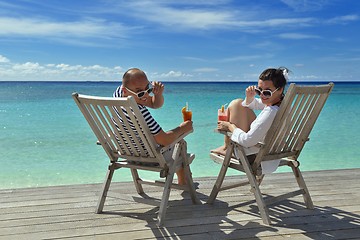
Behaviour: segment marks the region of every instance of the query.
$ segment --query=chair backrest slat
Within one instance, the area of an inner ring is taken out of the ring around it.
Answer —
[[[264,143],[260,150],[253,166],[254,170],[260,165],[260,161],[265,160],[275,159],[279,157],[285,156],[297,159],[305,143],[308,139],[310,133],[333,87],[333,83],[325,85],[313,86],[298,86],[294,84],[291,84],[288,90],[272,125],[265,138]]]
[[[115,128],[114,132],[116,133],[116,138],[119,143],[120,153],[122,155],[130,155],[132,151],[133,152],[136,152],[135,148],[132,146],[127,146],[127,142],[131,142],[131,140],[128,134],[122,135],[123,132],[126,132],[124,127],[117,116],[119,115],[120,115],[121,119],[122,119],[126,118],[124,113],[121,111],[118,112],[118,113],[114,111],[113,107],[112,106],[109,110],[111,114],[111,116],[116,116],[112,118],[114,127]],[[126,127],[130,128],[129,126]],[[124,123],[125,124],[128,122]],[[115,124],[116,122],[116,126]]]
[[[108,137],[105,130],[103,126],[100,122],[96,113],[95,107],[92,103],[84,101],[81,104],[79,100],[75,98],[75,94],[74,93],[73,97],[79,108],[92,129],[93,129],[96,136],[99,141],[100,142],[105,143],[102,145],[105,150],[105,151],[111,160],[111,161],[115,161],[117,158],[113,153],[114,146],[113,145],[111,141],[108,141]]]
[[[107,144],[111,145],[110,149],[116,149],[116,143],[113,141],[112,140],[111,135],[113,135],[113,131],[109,126],[109,121],[111,121],[111,120],[107,118],[105,114],[107,113],[106,108],[105,110],[104,106],[98,105],[92,105],[91,109],[90,107],[89,109],[90,113],[93,117],[94,121],[96,121],[98,127],[101,132],[104,139],[106,139]],[[95,112],[93,111],[94,109],[95,111]]]
[[[308,122],[308,121],[312,113],[312,110],[315,103],[316,103],[317,97],[316,95],[304,95],[304,98],[307,100],[305,105],[301,106],[302,107],[300,113],[297,117],[297,121],[296,124],[293,129],[290,137],[291,141],[288,141],[285,145],[285,150],[294,149],[294,147],[301,143],[298,141],[306,141],[306,139],[301,139],[301,135],[305,135],[304,129],[308,124],[312,124]]]
[[[302,135],[294,145],[294,148],[298,149],[302,149],[304,145],[302,142],[308,141],[307,140],[310,134],[311,130],[312,130],[319,115],[328,97],[328,94],[317,94],[316,98],[313,105],[312,104],[311,113],[307,118],[307,122],[301,130]]]
[[[313,97],[312,95],[306,94],[302,94],[297,97],[301,98],[301,99],[298,105],[293,104],[291,108],[296,109],[296,113],[292,116],[292,120],[290,125],[289,125],[287,133],[288,139],[286,142],[284,142],[282,146],[284,151],[291,151],[293,144],[299,136],[301,132],[302,127],[304,124],[308,114],[308,110],[311,108],[311,104]],[[277,151],[281,150],[278,147]]]
[[[138,138],[140,134],[137,135],[132,129],[132,128],[125,114],[122,109],[123,109],[127,112],[129,117],[132,115],[131,109],[128,107],[116,108],[116,113],[114,110],[114,106],[111,111],[112,111],[113,116],[118,116],[121,118],[114,117],[113,120],[116,121],[119,134],[118,137],[119,140],[123,140],[121,142],[124,147],[125,145],[127,150],[128,148],[131,152],[127,151],[126,155],[130,154],[130,152],[137,156],[137,157],[146,155],[146,153],[143,149],[141,144]],[[132,124],[136,124],[136,120],[132,122],[134,123]],[[119,120],[122,119],[122,121]]]
[[[130,154],[130,150],[126,147],[125,143],[117,127],[114,122],[114,120],[117,118],[112,118],[112,116],[114,116],[112,108],[108,106],[104,106],[104,105],[100,107],[103,109],[103,112],[106,117],[108,125],[112,128],[108,127],[108,133],[111,138],[107,140],[113,142],[116,147],[116,148],[120,153],[121,155]],[[116,139],[117,141],[114,140]]]
[[[134,160],[146,163],[148,162],[157,163],[162,167],[166,165],[164,158],[157,150],[157,145],[133,97],[123,98],[111,98],[87,96],[74,93],[73,97],[78,106],[104,149],[112,161],[116,161],[119,157],[130,160]]]
[[[154,148],[152,152],[147,150],[153,148],[150,144],[149,140],[153,137],[149,134],[150,130],[146,131],[144,131],[144,125],[148,129],[147,125],[141,113],[137,107],[135,108],[127,107],[126,111],[132,122],[137,133],[136,135],[134,131],[130,131],[131,135],[135,142],[142,156],[149,154],[150,157],[154,157]],[[128,127],[130,125],[128,121],[126,121]],[[130,114],[133,112],[135,114]]]
[[[287,118],[283,120],[286,121],[286,123],[284,123],[281,125],[281,122],[276,123],[275,125],[277,126],[281,126],[282,128],[282,129],[277,136],[277,138],[273,141],[269,143],[269,147],[268,148],[270,152],[275,150],[273,149],[275,148],[276,150],[274,151],[279,151],[279,146],[283,145],[287,138],[288,138],[289,134],[291,131],[290,127],[286,127],[291,125],[293,123],[291,118]],[[284,111],[283,115],[293,115],[295,110],[297,110],[294,108],[288,108]],[[296,98],[294,104],[299,104],[300,98]],[[280,118],[275,119],[278,121],[281,121],[282,119]],[[293,98],[292,101],[294,101]]]

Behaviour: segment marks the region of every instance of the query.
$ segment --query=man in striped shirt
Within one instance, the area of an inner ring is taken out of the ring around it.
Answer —
[[[171,144],[173,142],[183,134],[193,130],[192,121],[187,121],[182,123],[177,127],[169,131],[165,132],[151,115],[147,108],[147,107],[154,108],[159,108],[163,105],[164,101],[163,93],[164,89],[164,85],[159,82],[150,83],[145,73],[141,70],[137,68],[132,68],[124,73],[121,86],[116,89],[113,95],[115,97],[123,97],[132,96],[134,97],[145,120],[157,144],[164,146]],[[177,173],[179,184],[186,184],[185,177],[183,169],[180,169]],[[152,92],[152,96],[148,95]]]

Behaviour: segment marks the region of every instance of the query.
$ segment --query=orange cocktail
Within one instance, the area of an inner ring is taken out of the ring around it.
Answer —
[[[183,120],[185,121],[189,121],[187,120],[191,121],[192,119],[192,111],[190,110],[183,112]]]
[[[185,123],[185,121],[191,121],[192,119],[192,112],[193,111],[189,110],[188,103],[186,103],[186,106],[182,108],[183,119]]]

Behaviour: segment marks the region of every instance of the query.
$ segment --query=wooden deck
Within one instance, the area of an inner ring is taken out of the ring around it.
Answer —
[[[100,184],[0,190],[0,239],[64,239],[68,238],[85,239],[234,239],[269,239],[274,240],[287,238],[296,239],[360,239],[360,169],[307,172],[303,173],[313,199],[315,210],[309,210],[305,208],[301,197],[295,198],[270,207],[270,214],[273,225],[269,226],[263,225],[252,195],[249,191],[249,187],[242,187],[220,193],[214,205],[205,204],[214,182],[216,178],[195,178],[199,188],[198,195],[203,204],[199,205],[192,205],[189,195],[178,190],[172,191],[164,227],[158,228],[155,223],[155,219],[158,208],[150,204],[154,202],[137,195],[133,183],[112,183],[103,214],[95,214],[94,211],[98,197]],[[276,173],[265,178],[261,190],[268,195],[278,194],[282,188],[290,183],[295,184],[294,179],[290,173]],[[161,192],[158,187],[145,186],[145,190],[149,196],[160,198]],[[227,180],[234,181],[235,177],[231,177]],[[114,174],[122,174],[121,170]]]

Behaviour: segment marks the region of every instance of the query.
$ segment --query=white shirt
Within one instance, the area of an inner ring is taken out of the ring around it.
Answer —
[[[243,106],[255,110],[262,110],[261,112],[251,124],[249,132],[245,132],[239,128],[237,128],[232,132],[231,140],[238,143],[244,147],[245,153],[247,155],[254,154],[259,151],[259,147],[255,146],[258,143],[263,141],[267,133],[271,126],[279,108],[278,106],[267,106],[261,102],[261,99],[255,98],[250,104],[246,105],[245,99],[242,103]],[[263,173],[267,173],[275,171],[280,161],[276,160],[274,161],[268,161],[272,168],[275,167],[275,169],[271,170],[266,167],[262,164]]]
[[[260,99],[255,98],[249,105],[246,105],[245,100],[242,103],[242,105],[251,109],[256,110],[262,110],[261,112],[251,124],[249,132],[245,132],[239,128],[236,128],[233,132],[231,139],[232,140],[247,148],[255,146],[258,143],[264,140],[265,136],[271,125],[274,119],[279,108],[278,106],[267,106],[262,103]]]

